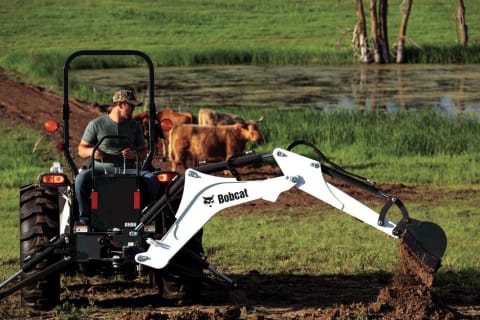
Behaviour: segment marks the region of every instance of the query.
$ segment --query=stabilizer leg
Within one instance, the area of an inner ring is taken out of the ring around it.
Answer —
[[[55,241],[43,251],[27,260],[27,262],[22,266],[20,270],[6,280],[0,284],[0,289],[4,288],[8,284],[18,277],[32,268],[40,262],[46,257],[54,252],[55,249],[64,244],[66,238],[62,237]],[[68,263],[71,257],[65,257],[65,258],[48,267],[41,272],[20,282],[19,283],[4,291],[0,292],[0,300],[12,293],[23,288],[24,287],[45,277],[64,268]]]

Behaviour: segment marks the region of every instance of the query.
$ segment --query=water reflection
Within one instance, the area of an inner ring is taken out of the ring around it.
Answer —
[[[328,111],[341,109],[365,112],[375,112],[380,110],[395,111],[410,111],[433,110],[451,116],[472,115],[480,119],[480,71],[480,65],[405,65],[367,66],[362,65],[344,66],[217,66],[156,68],[156,104],[160,107],[170,107],[178,109],[187,109],[192,106],[229,106],[295,108],[312,107]],[[108,70],[108,75],[101,71],[81,71],[74,73],[80,80],[90,82],[97,92],[110,92],[119,85],[134,85],[140,93],[146,89],[146,70],[142,69]]]
[[[352,79],[352,100],[347,99],[343,104],[352,105],[374,111],[379,109],[396,110],[420,110],[431,109],[448,115],[471,114],[478,117],[480,113],[480,100],[477,95],[480,77],[478,66],[400,66],[383,69],[371,69],[357,71]]]

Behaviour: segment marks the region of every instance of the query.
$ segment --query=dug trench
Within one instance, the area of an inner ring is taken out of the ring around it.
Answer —
[[[348,275],[341,274],[319,275],[264,274],[252,269],[246,274],[231,275],[241,284],[239,289],[232,290],[229,294],[216,288],[206,287],[202,294],[200,303],[184,306],[166,305],[161,302],[155,290],[149,286],[147,279],[140,279],[130,282],[113,279],[108,280],[76,276],[62,278],[61,306],[51,311],[30,311],[20,308],[19,292],[0,301],[0,318],[5,319],[163,319],[350,319],[470,319],[480,318],[480,291],[444,283],[435,283],[433,275],[416,262],[399,240],[398,268],[394,274],[382,272]],[[43,88],[26,85],[8,77],[0,71],[0,118],[13,126],[22,125],[43,131],[43,123],[49,118],[61,119],[62,97],[48,92]],[[73,121],[71,128],[72,143],[79,140],[84,127],[88,120],[99,114],[99,110],[86,103],[72,99],[71,104]],[[453,192],[441,190],[428,191],[405,185],[381,185],[382,190],[397,195],[404,201],[419,201],[419,196],[436,198],[454,196]],[[251,204],[259,208],[266,205],[309,207],[318,205],[318,201],[299,191],[292,197],[286,198],[282,197],[274,204],[259,201]],[[256,179],[278,174],[275,168],[265,166],[241,169],[241,174]],[[353,196],[362,200],[361,195],[352,190]],[[47,138],[58,141],[59,136],[52,136]],[[1,263],[18,263],[9,261]]]

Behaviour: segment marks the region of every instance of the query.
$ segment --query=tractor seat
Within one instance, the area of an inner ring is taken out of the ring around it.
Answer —
[[[124,174],[107,174],[105,175],[95,175],[94,186],[91,195],[91,203],[90,226],[95,231],[108,231],[115,228],[122,229],[127,227],[134,228],[141,217],[141,211],[144,205],[152,199],[148,199],[148,193],[142,185],[142,183],[137,183],[137,176]]]

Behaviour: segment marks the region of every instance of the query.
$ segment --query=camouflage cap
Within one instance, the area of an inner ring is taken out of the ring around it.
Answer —
[[[125,102],[135,106],[141,105],[143,103],[139,101],[138,101],[135,96],[133,92],[134,91],[122,89],[116,92],[113,96],[112,101],[114,103],[121,102]]]

